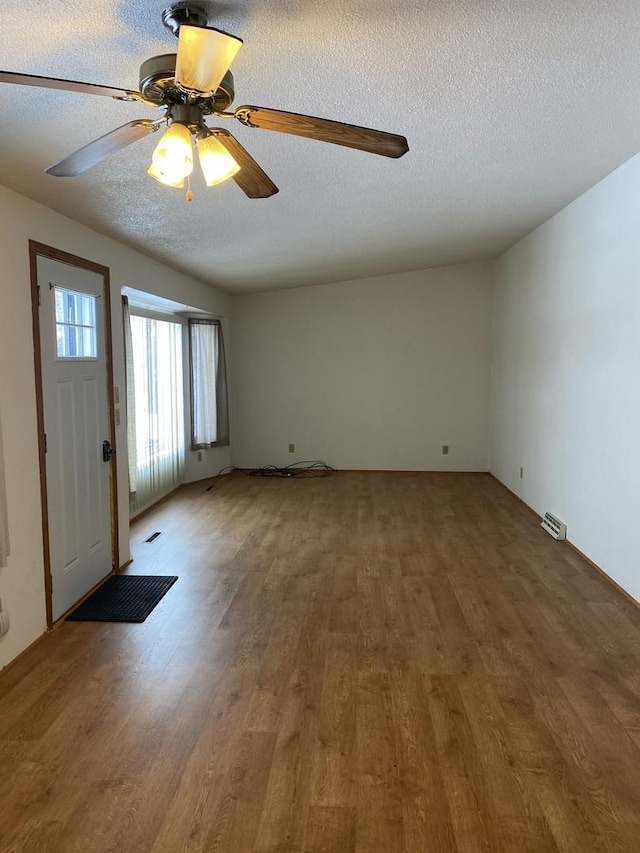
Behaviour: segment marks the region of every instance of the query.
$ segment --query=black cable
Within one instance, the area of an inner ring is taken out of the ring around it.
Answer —
[[[335,472],[334,468],[321,460],[305,461],[292,462],[289,466],[280,467],[273,465],[268,465],[248,472],[249,476],[260,477],[304,478],[329,476]]]
[[[219,470],[215,476],[216,477],[218,477],[228,471],[231,472],[238,469],[235,468],[235,466],[227,466],[222,469]]]
[[[214,482],[210,483],[205,487],[204,491],[211,491],[215,488],[216,484],[215,480],[225,473],[228,472],[232,472],[236,470],[241,470],[233,466],[225,466],[224,468],[220,469],[214,477]]]
[[[227,472],[237,471],[246,476],[258,478],[297,478],[301,479],[330,476],[337,470],[321,460],[312,460],[308,461],[298,461],[284,467],[280,467],[273,465],[266,465],[256,469],[246,470],[233,466],[227,466],[219,471],[215,476],[218,477]],[[210,491],[214,488],[214,484],[210,484],[205,490]]]

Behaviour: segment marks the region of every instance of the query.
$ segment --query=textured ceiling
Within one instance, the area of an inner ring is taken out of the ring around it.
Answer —
[[[228,292],[258,291],[388,273],[495,256],[640,149],[640,11],[636,0],[357,0],[230,0],[204,4],[214,24],[244,38],[244,46],[233,66],[237,105],[248,103],[312,114],[405,134],[412,150],[398,161],[312,141],[246,128],[235,122],[230,128],[280,187],[280,194],[265,200],[248,200],[232,181],[210,190],[194,175],[194,202],[187,204],[181,191],[160,186],[145,174],[157,136],[142,140],[80,177],[66,180],[43,175],[44,168],[92,139],[132,119],[159,115],[151,108],[82,94],[0,85],[0,183]],[[169,0],[36,0],[23,4],[1,0],[0,68],[137,89],[139,63],[152,55],[174,51],[176,43],[159,19]]]

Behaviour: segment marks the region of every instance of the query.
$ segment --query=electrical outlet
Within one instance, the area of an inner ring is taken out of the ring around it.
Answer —
[[[203,455],[202,451],[198,451],[197,454],[197,461],[200,462],[203,460]]]
[[[443,445],[442,448],[442,454],[444,455],[448,455],[449,453],[449,445]]]
[[[294,453],[295,451],[295,444],[293,443],[289,443],[288,448],[288,452],[290,453]]]
[[[520,479],[523,479],[524,477],[524,471],[523,467],[520,467]]]

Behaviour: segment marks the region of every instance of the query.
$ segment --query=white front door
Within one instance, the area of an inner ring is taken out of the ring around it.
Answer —
[[[112,570],[111,461],[104,461],[103,442],[110,437],[105,338],[105,280],[102,274],[38,255],[37,260],[44,430],[46,437],[46,472],[49,551],[52,588],[52,619],[59,618]]]

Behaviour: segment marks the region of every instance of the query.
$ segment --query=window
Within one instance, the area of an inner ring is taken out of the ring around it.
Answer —
[[[184,409],[183,386],[182,329],[181,324],[130,315],[133,356],[134,380],[136,490],[131,502],[132,512],[136,514],[182,483],[184,462]]]
[[[225,355],[221,324],[219,320],[211,319],[189,319],[189,330],[191,390],[192,449],[196,450],[229,444],[228,410]]]
[[[54,291],[57,357],[61,359],[72,358],[88,359],[97,357],[96,317],[96,296],[72,291],[54,285]]]

